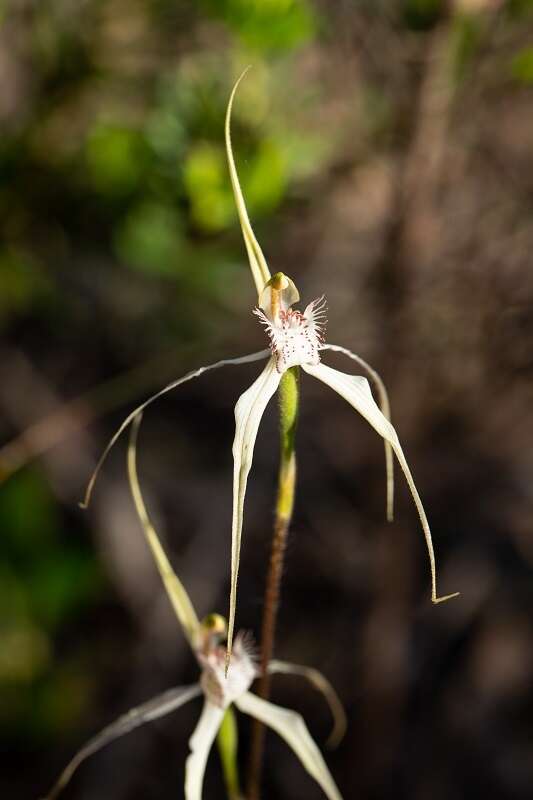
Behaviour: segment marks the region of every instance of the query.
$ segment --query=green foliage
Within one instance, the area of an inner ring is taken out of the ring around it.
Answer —
[[[179,214],[169,206],[147,200],[132,208],[122,223],[117,224],[114,241],[115,250],[120,260],[126,264],[150,275],[175,276],[183,270],[184,243],[179,229],[180,221]]]
[[[38,554],[39,550],[55,538],[59,524],[58,511],[50,491],[37,472],[29,471],[17,474],[2,487],[0,510],[0,526],[3,531],[3,543],[12,559],[25,564],[31,563],[32,555]]]
[[[12,477],[2,488],[0,499],[0,526],[3,532],[3,546],[5,559],[2,567],[5,571],[4,580],[0,582],[0,603],[1,607],[11,606],[14,615],[28,617],[51,631],[67,620],[80,604],[84,604],[99,586],[99,578],[94,558],[84,549],[74,543],[67,547],[61,540],[62,531],[57,506],[46,484],[36,471],[24,471]]]
[[[316,23],[314,16],[306,0],[202,0],[203,5],[213,14],[221,18],[242,40],[247,46],[259,50],[281,50],[290,49],[309,40],[315,31]]]
[[[443,0],[405,0],[404,5],[404,17],[406,25],[412,29],[418,31],[425,31],[433,28],[440,18],[443,10]]]
[[[254,159],[251,163],[249,168],[243,171],[243,189],[248,199],[249,208],[261,214],[273,211],[279,204],[284,196],[288,180],[288,168],[284,153],[284,142],[273,139],[264,139],[259,145]]]
[[[199,228],[207,232],[215,232],[234,225],[236,215],[235,206],[228,178],[226,156],[223,145],[204,142],[192,147],[184,162],[184,184],[191,203],[191,215],[194,222]],[[275,140],[262,139],[258,145],[254,153],[240,165],[239,172],[248,207],[253,216],[269,213],[277,207],[283,198],[287,182],[286,160],[284,156],[282,143]]]
[[[143,138],[138,131],[116,125],[97,124],[90,132],[86,145],[86,161],[89,178],[94,188],[103,194],[118,195],[130,193],[139,185],[147,165],[148,152]]]
[[[464,76],[467,71],[470,64],[478,51],[485,26],[485,20],[481,15],[467,14],[459,14],[454,17],[452,27],[451,45],[452,51],[452,64],[455,78],[460,81]]]
[[[512,77],[519,83],[529,86],[533,86],[533,47],[527,47],[522,50],[513,57],[510,63],[510,72]]]
[[[533,13],[533,0],[508,0],[505,7],[508,12],[511,16],[517,17],[521,17]]]
[[[101,578],[94,556],[72,538],[68,546],[63,540],[64,533],[54,498],[38,472],[28,470],[13,476],[2,488],[0,495],[0,526],[2,530],[3,558],[0,564],[0,606],[3,611],[0,624],[0,722],[12,724],[45,736],[62,721],[73,720],[82,704],[83,696],[71,697],[61,669],[57,670],[54,661],[52,637],[96,597],[101,586]],[[82,664],[69,667],[70,682],[79,685],[85,683]]]
[[[52,286],[42,266],[38,264],[33,256],[18,249],[11,248],[0,252],[0,325],[8,322],[11,318],[30,312],[35,305],[49,297],[52,291]]]
[[[217,145],[204,142],[190,148],[183,167],[184,185],[190,201],[192,221],[201,229],[207,232],[219,231],[227,227],[234,217],[233,208],[233,199],[227,180],[227,171],[225,153],[222,145]]]

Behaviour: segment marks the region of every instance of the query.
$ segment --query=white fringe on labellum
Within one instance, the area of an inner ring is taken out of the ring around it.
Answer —
[[[257,315],[269,336],[271,351],[275,359],[278,372],[282,373],[291,367],[305,363],[318,364],[320,360],[319,352],[323,344],[326,323],[326,305],[324,295],[309,304],[305,309],[303,313],[290,307],[286,310],[281,309],[273,320],[262,308],[256,308],[253,313]]]

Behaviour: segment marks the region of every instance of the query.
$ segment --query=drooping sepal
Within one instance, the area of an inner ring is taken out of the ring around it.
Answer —
[[[251,468],[254,448],[260,422],[269,401],[277,389],[282,376],[276,369],[275,359],[271,358],[263,371],[252,385],[240,397],[235,408],[236,427],[233,448],[234,469],[233,492],[231,575],[230,605],[229,614],[226,672],[230,662],[235,619],[236,599],[245,498],[248,476]]]
[[[407,482],[420,519],[426,543],[430,565],[431,575],[431,599],[433,603],[441,603],[458,596],[458,592],[439,597],[437,591],[436,565],[432,538],[430,528],[422,502],[396,432],[393,426],[380,410],[374,399],[367,379],[361,376],[350,375],[331,368],[322,363],[318,365],[302,365],[303,369],[329,386],[348,402],[385,440],[389,442],[399,462]]]
[[[236,700],[235,704],[239,710],[254,717],[273,730],[286,741],[307,771],[319,785],[330,800],[342,800],[341,795],[316,744],[312,738],[301,715],[291,710],[280,707],[247,692]]]

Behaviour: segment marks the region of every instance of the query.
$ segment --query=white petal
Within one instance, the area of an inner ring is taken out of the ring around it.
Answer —
[[[310,667],[299,665],[277,660],[271,660],[268,665],[267,669],[268,673],[273,674],[277,673],[300,676],[306,678],[324,697],[330,709],[334,722],[333,729],[327,743],[331,747],[336,747],[344,736],[347,724],[345,711],[339,698],[334,688],[324,675],[318,670]]]
[[[379,434],[391,444],[406,478],[421,521],[429,556],[432,584],[432,603],[442,602],[457,596],[458,592],[441,597],[437,597],[436,574],[436,567],[431,534],[428,521],[419,495],[396,433],[392,425],[381,412],[373,399],[367,379],[360,376],[352,376],[333,369],[322,364],[316,366],[302,365],[304,370],[328,385],[348,402],[354,409],[360,413]]]
[[[129,711],[88,741],[69,763],[45,800],[53,800],[70,780],[74,772],[86,758],[95,753],[116,739],[126,734],[145,723],[167,715],[201,693],[199,685],[187,687],[176,687],[168,690],[149,701]]]
[[[140,488],[137,472],[136,459],[137,434],[142,418],[142,411],[134,419],[131,429],[127,460],[129,483],[136,510],[148,544],[150,548],[171,603],[178,618],[190,643],[194,647],[195,635],[199,628],[200,624],[191,601],[183,585],[173,570],[154,528],[148,516]]]
[[[389,397],[384,383],[379,373],[375,370],[362,358],[348,349],[341,346],[329,344],[325,344],[321,349],[329,350],[342,353],[362,366],[374,383],[378,396],[380,408],[383,414],[390,423],[391,415]],[[386,438],[384,441],[386,468],[387,484],[387,493],[386,512],[388,521],[392,521],[394,514],[394,475],[393,452],[390,444]]]
[[[189,744],[191,752],[186,761],[185,774],[185,800],[201,800],[203,783],[207,759],[214,740],[221,725],[224,716],[225,710],[214,705],[207,700],[203,707],[201,715],[194,732],[190,739]]]
[[[245,496],[248,477],[252,463],[254,447],[260,422],[269,400],[275,392],[281,379],[281,374],[277,371],[275,359],[271,358],[263,371],[253,384],[240,397],[235,408],[236,431],[233,446],[234,470],[233,493],[231,582],[226,671],[230,661],[234,626],[237,588]]]
[[[232,359],[223,359],[213,364],[201,367],[188,373],[183,377],[172,382],[146,400],[132,411],[121,424],[106,446],[93,472],[88,484],[84,499],[80,504],[85,509],[89,504],[95,482],[99,472],[108,454],[120,436],[137,415],[158,398],[182,384],[190,380],[198,377],[207,371],[230,365],[238,365],[251,362],[265,358],[270,355],[270,351],[265,350],[245,356]]]
[[[227,156],[231,181],[239,218],[252,273],[259,296],[270,277],[270,272],[260,246],[255,236],[250,223],[236,168],[232,148],[230,127],[233,102],[238,87],[249,68],[249,66],[241,75],[235,84],[231,93],[227,108],[225,123],[225,135]]]
[[[247,692],[238,699],[235,704],[242,711],[254,717],[272,729],[281,736],[292,749],[308,772],[317,782],[321,787],[329,800],[342,800],[340,793],[331,775],[317,746],[313,740],[301,715],[293,711],[275,705]]]

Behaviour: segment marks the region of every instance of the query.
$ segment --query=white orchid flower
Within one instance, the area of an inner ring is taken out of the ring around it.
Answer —
[[[176,710],[189,701],[203,695],[203,708],[195,729],[189,741],[190,753],[186,761],[185,776],[185,800],[201,800],[205,769],[210,750],[222,724],[227,709],[232,705],[242,712],[256,718],[276,732],[283,738],[330,800],[342,800],[341,795],[316,744],[313,740],[302,717],[297,713],[261,699],[248,690],[259,673],[251,640],[246,634],[239,633],[235,639],[230,675],[225,676],[227,649],[221,642],[227,630],[225,621],[219,614],[210,614],[200,623],[186,590],[172,568],[147,513],[138,480],[136,462],[136,441],[141,418],[139,414],[134,421],[128,452],[128,476],[137,513],[172,606],[192,648],[201,671],[199,680],[195,685],[172,688],[126,713],[87,742],[71,760],[45,800],[54,800],[84,760],[115,740],[145,723],[158,719]],[[329,742],[336,745],[343,735],[346,725],[344,710],[332,686],[322,674],[314,669],[276,660],[267,665],[270,673],[291,674],[305,677],[323,694],[330,707],[335,722]]]
[[[390,420],[390,409],[386,389],[378,373],[360,357],[346,348],[324,342],[325,316],[325,301],[323,297],[309,303],[302,312],[292,308],[299,300],[299,293],[293,281],[281,272],[271,276],[267,263],[251,226],[239,181],[232,150],[230,128],[232,106],[236,91],[245,71],[233,88],[226,113],[225,134],[228,163],[238,214],[252,274],[258,293],[258,306],[253,311],[267,332],[270,349],[200,367],[168,385],[132,411],[113,436],[103,453],[90,480],[83,505],[88,505],[96,477],[108,453],[121,434],[146,407],[164,394],[207,371],[229,365],[237,365],[268,358],[265,368],[250,387],[238,400],[235,409],[236,430],[233,445],[234,467],[230,596],[227,652],[229,661],[231,656],[235,619],[237,588],[246,490],[259,424],[269,401],[278,388],[283,373],[289,368],[299,366],[308,374],[326,384],[347,401],[383,438],[385,446],[387,481],[387,519],[392,520],[394,482],[393,473],[393,453],[398,460],[407,482],[420,518],[429,557],[431,576],[431,601],[436,604],[458,596],[458,592],[438,597],[435,558],[430,528],[425,511],[397,434]],[[343,353],[361,366],[376,387],[379,405],[374,400],[367,378],[341,372],[321,363],[321,354],[328,350]]]

